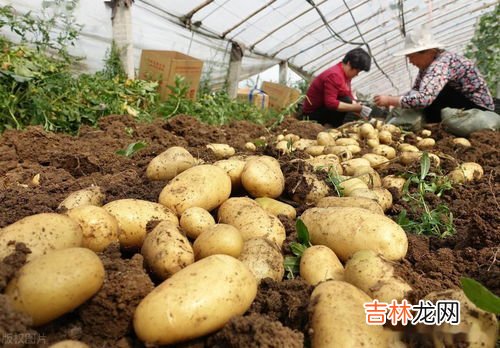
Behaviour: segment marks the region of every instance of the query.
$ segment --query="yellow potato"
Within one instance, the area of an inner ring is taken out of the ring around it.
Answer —
[[[188,169],[175,177],[164,187],[159,196],[159,203],[169,208],[179,216],[187,209],[191,207],[201,207],[208,211],[217,207],[229,197],[231,192],[231,180],[228,174],[222,169],[213,165],[200,165]]]
[[[407,293],[413,289],[404,281],[395,275],[393,266],[383,258],[371,250],[360,250],[353,255],[347,262],[345,266],[344,276],[344,280],[362,290],[372,298],[377,299],[382,302],[389,303],[393,300],[400,302],[405,298]]]
[[[420,150],[415,146],[407,143],[403,143],[398,146],[398,151],[403,152],[420,152]]]
[[[241,175],[245,166],[246,162],[242,160],[234,159],[227,159],[225,160],[220,160],[214,163],[214,165],[223,169],[229,176],[231,180],[232,190],[241,187]]]
[[[256,149],[257,149],[255,144],[251,142],[247,142],[246,144],[245,142],[245,149],[249,151],[256,151]]]
[[[178,174],[195,165],[196,161],[188,151],[182,147],[175,146],[169,148],[151,160],[146,170],[146,176],[151,180],[170,180]]]
[[[366,142],[367,146],[371,148],[374,148],[380,145],[380,143],[379,139],[367,139]]]
[[[276,281],[281,281],[284,275],[285,270],[284,267],[284,259],[279,247],[275,243],[263,238],[252,238],[245,241],[239,259],[242,263],[248,267],[258,281],[260,281],[265,278],[270,278]]]
[[[372,139],[374,134],[376,135],[376,132],[373,126],[369,123],[365,123],[363,124],[362,124],[359,130],[361,137],[365,139]]]
[[[377,171],[376,171],[371,167],[356,167],[354,171],[353,176],[363,181],[370,189],[373,188],[381,187],[382,183],[379,175]]]
[[[391,208],[392,206],[393,201],[392,194],[387,189],[383,188],[375,188],[371,191],[376,195],[378,204],[381,206],[384,211],[384,212]]]
[[[258,237],[262,237],[274,242],[280,247],[285,239],[286,235],[284,227],[278,218],[268,213],[263,209],[252,199],[244,197],[235,197],[229,199],[221,205],[218,211],[218,222],[232,225],[238,229],[245,241],[252,238]]]
[[[300,276],[309,284],[314,286],[323,281],[330,280],[343,280],[344,267],[333,251],[328,247],[321,245],[315,245],[306,249],[302,255],[300,261]]]
[[[277,143],[275,147],[281,154],[286,154],[290,153],[294,150],[291,142],[286,140],[282,140]]]
[[[311,155],[312,156],[318,156],[322,155],[324,150],[325,146],[321,145],[316,145],[314,146],[310,146],[305,149],[305,152]]]
[[[90,348],[88,345],[80,341],[72,340],[63,340],[65,341],[60,341],[49,346],[49,348]]]
[[[336,140],[335,139],[330,133],[326,132],[320,132],[317,134],[317,138],[316,138],[318,145],[326,146],[331,145],[335,145]]]
[[[304,160],[313,167],[313,171],[320,170],[328,172],[332,171],[339,175],[343,174],[343,170],[339,159],[336,155],[332,154],[322,155],[309,159]]]
[[[354,170],[358,167],[369,167],[371,166],[370,161],[364,158],[354,158],[356,159],[352,159],[342,162],[342,165],[344,172],[345,175],[352,176],[354,172]]]
[[[309,190],[305,197],[300,196],[297,194],[293,195],[292,198],[295,202],[302,203],[314,203],[325,196],[329,195],[330,191],[330,187],[322,180],[318,178],[318,176],[312,173],[304,173],[302,176],[308,186]]]
[[[292,133],[288,133],[290,134],[286,134],[283,139],[289,141],[294,142],[299,140],[300,138],[301,137],[297,135]]]
[[[363,197],[341,197],[329,196],[321,199],[317,202],[316,206],[320,208],[333,207],[356,207],[365,209],[369,210],[374,213],[384,215],[383,209],[381,207],[377,202],[371,199]]]
[[[212,143],[205,146],[209,149],[215,154],[217,158],[221,159],[230,157],[234,155],[235,153],[235,149],[229,145],[227,144],[218,144]]]
[[[193,245],[193,250],[195,255],[195,259],[198,260],[216,254],[224,254],[238,258],[242,252],[244,243],[243,238],[239,230],[234,226],[226,224],[217,224],[212,226],[198,236]]]
[[[94,252],[85,248],[66,248],[68,249],[55,250],[37,258],[22,267],[17,275],[8,285],[5,291],[5,295],[10,298],[15,309],[31,316],[33,320],[33,325],[37,326],[45,324],[78,307],[96,293],[102,286],[105,274],[102,262]]]
[[[390,162],[386,157],[372,153],[368,153],[362,156],[362,157],[370,162],[370,166],[374,168],[383,168],[387,166]]]
[[[77,222],[64,215],[52,213],[42,213],[23,218],[14,223],[7,226],[0,230],[0,260],[12,253],[16,249],[13,243],[9,245],[9,241],[23,242],[32,252],[26,256],[29,262],[37,257],[48,253],[49,251],[82,246],[83,236],[81,228]]]
[[[388,131],[380,131],[378,135],[379,139],[379,142],[386,145],[390,145],[392,142],[392,134]]]
[[[149,221],[168,221],[178,225],[178,219],[172,211],[160,204],[143,200],[133,199],[121,199],[110,202],[103,207],[106,211],[115,217],[118,222],[119,230],[120,228],[119,239],[120,245],[125,248],[139,248],[141,247],[147,232],[146,227]]]
[[[334,145],[332,146],[326,146],[324,150],[325,155],[326,154],[333,154],[337,156],[342,161],[346,161],[352,158],[353,157],[353,153],[351,151],[347,146],[342,146]]]
[[[213,255],[194,263],[178,272],[158,286],[141,301],[135,311],[133,323],[135,331],[139,339],[146,343],[163,345],[176,343],[203,336],[218,330],[224,326],[231,318],[245,313],[255,298],[257,291],[257,281],[248,268],[240,261],[230,256],[224,255]]]
[[[73,208],[67,212],[68,216],[79,224],[82,230],[83,236],[82,246],[90,249],[96,252],[101,252],[113,242],[118,242],[119,227],[116,218],[106,211],[104,208],[90,205]]]
[[[377,155],[383,156],[390,160],[396,157],[396,151],[393,147],[386,145],[378,145],[372,149],[372,153],[376,154]]]
[[[86,205],[102,206],[105,196],[100,187],[96,186],[92,186],[87,188],[76,191],[72,193],[58,205],[58,210],[63,212],[67,210]]]
[[[270,214],[275,215],[273,216],[283,215],[293,220],[296,218],[296,211],[294,207],[290,205],[280,201],[267,197],[261,197],[254,200],[266,211]]]
[[[293,142],[292,146],[292,150],[305,150],[306,147],[312,146],[319,145],[316,140],[308,139],[300,139],[298,140]]]
[[[310,318],[310,323],[312,330],[311,339],[312,347],[317,348],[329,348],[388,347],[388,338],[382,326],[378,325],[367,325],[364,304],[373,301],[370,297],[354,286],[348,283],[341,281],[331,280],[322,283],[317,286],[312,293],[310,301],[312,309],[312,314]]]
[[[194,254],[193,249],[187,238],[182,234],[177,225],[167,221],[162,221],[147,235],[141,248],[141,252],[148,267],[161,279],[166,279],[183,268],[194,262]]]
[[[361,188],[351,192],[349,195],[349,197],[358,198],[366,198],[378,202],[377,200],[378,196],[374,193],[374,191],[368,188]]]
[[[354,139],[350,138],[340,138],[335,141],[335,144],[339,146],[343,146],[354,145],[359,146],[359,142]]]
[[[353,177],[351,178],[347,177],[346,179],[343,179],[339,185],[342,190],[344,196],[349,197],[355,190],[362,189],[366,189],[369,187],[368,186],[365,182],[358,178]]]
[[[408,247],[408,241],[404,230],[395,222],[389,218],[369,211],[363,208],[345,207],[332,207],[328,208],[314,208],[308,209],[302,214],[301,218],[308,229],[310,236],[312,245],[325,245],[334,251],[341,261],[345,261],[355,253],[360,250],[372,250],[379,253],[387,259],[392,260],[398,260],[405,257]]]
[[[426,139],[421,139],[417,144],[418,149],[423,150],[429,149],[433,147],[434,147],[435,143],[436,143],[434,139],[430,138],[424,138]]]
[[[212,215],[206,210],[202,208],[196,207],[192,207],[185,210],[182,214],[180,218],[180,225],[182,229],[190,238],[195,239],[203,232],[215,225],[215,221]]]
[[[406,179],[402,177],[398,177],[394,175],[388,175],[382,179],[382,186],[387,189],[393,188],[396,189],[399,194],[401,194],[403,190],[403,188],[406,182]]]
[[[281,170],[279,162],[271,156],[261,156],[258,158],[249,160],[246,164],[241,175],[241,181],[244,188],[252,197],[265,197],[276,198],[280,196],[284,189],[285,183],[284,176]]]
[[[471,147],[471,144],[469,140],[465,138],[454,138],[453,141],[454,144],[457,144],[466,147]]]
[[[483,168],[479,164],[472,162],[465,162],[457,167],[457,168],[453,170],[447,175],[449,179],[453,182],[462,184],[463,183],[467,183],[479,180],[481,179],[484,173]]]

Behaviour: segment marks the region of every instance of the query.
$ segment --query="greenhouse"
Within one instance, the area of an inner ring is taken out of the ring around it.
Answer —
[[[0,347],[86,348],[123,347],[400,348],[498,347],[500,304],[500,110],[500,5],[498,1],[430,0],[182,0],[156,1],[0,0],[0,343]]]

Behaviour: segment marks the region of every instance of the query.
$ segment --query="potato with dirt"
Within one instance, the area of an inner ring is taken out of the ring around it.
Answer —
[[[215,220],[213,216],[206,210],[202,208],[196,207],[192,207],[185,210],[182,214],[180,218],[180,226],[183,232],[185,232],[188,237],[192,239],[195,239],[203,232],[215,225]]]
[[[93,186],[70,193],[59,205],[57,210],[60,212],[64,212],[70,209],[82,206],[89,205],[98,206],[102,206],[105,199],[105,195],[102,190],[99,186]]]
[[[363,250],[372,250],[383,255],[386,259],[393,260],[399,260],[405,257],[408,247],[408,239],[403,229],[395,222],[389,218],[369,211],[363,208],[345,207],[335,207],[331,208],[312,208],[308,209],[302,214],[301,219],[307,227],[310,235],[312,245],[324,245],[333,250],[340,260],[345,262],[358,251]]]
[[[282,194],[285,184],[284,176],[279,163],[275,158],[268,156],[259,156],[259,157],[251,159],[246,163],[241,175],[241,181],[244,188],[252,197],[264,197],[277,198]]]
[[[282,280],[285,272],[284,265],[284,258],[277,244],[270,241],[264,238],[252,238],[245,241],[239,259],[243,264],[247,266],[259,282],[265,278],[270,278],[278,282]]]
[[[128,249],[139,249],[142,245],[147,233],[146,227],[149,222],[154,221],[168,221],[174,224],[178,225],[178,218],[172,211],[161,204],[137,199],[120,199],[107,203],[103,207],[107,212],[116,218],[120,230],[119,235],[119,242],[122,247]]]
[[[319,348],[330,348],[389,347],[389,342],[390,336],[381,325],[367,325],[364,304],[371,302],[371,298],[361,290],[350,284],[342,281],[330,280],[317,285],[311,295],[310,304],[310,323],[312,330],[311,339],[312,347]]]
[[[177,146],[173,146],[152,159],[148,165],[146,171],[146,176],[151,180],[165,181],[170,180],[178,174],[195,165],[196,161],[192,155],[187,150],[182,147]]]
[[[213,152],[218,159],[224,159],[233,156],[235,153],[235,149],[231,146],[227,144],[213,143],[209,144],[207,144],[206,147]]]
[[[447,176],[453,183],[463,184],[472,182],[480,180],[484,174],[484,170],[483,170],[482,166],[477,163],[473,162],[465,162],[460,165],[449,173]]]
[[[159,203],[173,211],[177,216],[181,216],[186,209],[193,207],[199,207],[204,209],[210,211],[217,207],[230,197],[231,191],[231,179],[225,170],[213,165],[199,165],[190,168],[175,177],[164,187],[159,196]]]
[[[219,167],[226,171],[231,179],[232,191],[241,187],[241,175],[245,166],[246,162],[242,160],[229,158],[229,159],[220,160],[214,163],[214,165]]]
[[[254,200],[266,211],[270,214],[275,215],[273,216],[283,215],[293,220],[296,218],[296,212],[295,208],[291,205],[272,198],[266,197],[261,197]]]
[[[330,195],[330,187],[314,173],[309,173],[305,172],[300,180],[303,180],[297,184],[305,184],[307,188],[307,192],[304,197],[303,193],[299,194],[293,194],[292,198],[294,202],[301,203],[314,203],[326,196]]]
[[[222,328],[231,318],[245,313],[253,301],[257,293],[257,281],[248,268],[240,261],[228,255],[212,255],[196,262],[178,272],[157,287],[141,301],[135,311],[133,324],[136,335],[142,341],[148,344],[172,344],[207,335]]]
[[[364,197],[343,197],[329,196],[321,199],[317,202],[316,207],[322,208],[331,207],[356,207],[366,209],[374,213],[384,215],[382,207],[375,201],[371,199]]]
[[[167,221],[162,221],[147,235],[141,248],[141,252],[147,265],[157,277],[163,280],[169,277],[194,262],[194,251],[188,239],[179,229],[178,225],[172,223]]]
[[[198,236],[193,244],[193,249],[196,261],[211,255],[219,254],[223,254],[238,258],[243,250],[244,240],[239,230],[230,224],[216,224],[210,227]]]
[[[372,298],[377,299],[382,302],[389,303],[393,300],[397,300],[399,302],[406,297],[407,293],[412,290],[411,286],[402,279],[396,276],[392,264],[376,253],[371,250],[360,250],[349,259],[345,265],[344,280],[362,290]]]
[[[339,259],[331,249],[322,245],[314,245],[306,249],[301,256],[300,261],[300,276],[309,284],[314,286],[321,282],[328,280],[343,280],[344,268]]]
[[[40,256],[22,267],[14,279],[9,282],[5,291],[5,295],[10,298],[15,309],[28,314],[32,317],[34,327],[45,324],[78,307],[96,293],[102,286],[105,274],[102,262],[94,252],[85,248],[66,248],[68,249],[53,250],[44,255]]]
[[[10,241],[21,242],[25,244],[31,251],[27,256],[27,260],[30,261],[53,250],[77,247],[81,247],[83,240],[83,234],[80,225],[75,221],[65,215],[53,213],[41,213],[26,217],[0,229],[0,260],[12,253],[15,249],[15,243],[9,243]]]
[[[270,214],[260,207],[258,203],[251,199],[246,197],[234,197],[229,199],[220,206],[218,212],[218,219],[219,223],[223,223],[231,225],[237,228],[245,241],[252,238],[259,237],[265,238],[275,243],[281,247],[286,237],[285,228],[278,218]]]

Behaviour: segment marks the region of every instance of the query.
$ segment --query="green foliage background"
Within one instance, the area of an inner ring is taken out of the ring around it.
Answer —
[[[473,37],[470,44],[466,47],[465,56],[475,61],[479,69],[486,79],[489,88],[494,97],[496,96],[500,73],[500,3],[498,3],[493,11],[486,14],[481,17]]]

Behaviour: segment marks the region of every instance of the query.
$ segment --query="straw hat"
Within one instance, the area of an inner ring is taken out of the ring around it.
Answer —
[[[434,48],[444,48],[444,45],[434,40],[430,31],[427,27],[424,26],[419,29],[415,29],[405,37],[404,49],[394,54],[394,56],[402,56],[421,51]]]

